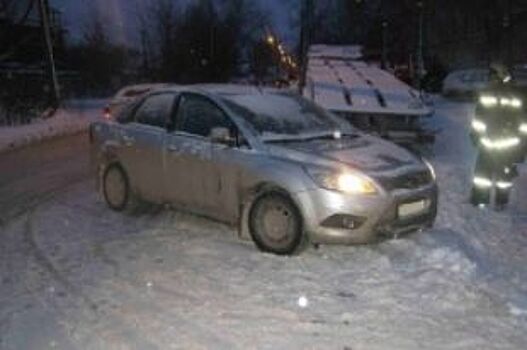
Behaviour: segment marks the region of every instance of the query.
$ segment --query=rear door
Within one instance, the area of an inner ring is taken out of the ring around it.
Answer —
[[[225,147],[214,144],[209,138],[212,127],[224,127],[232,129],[233,124],[222,110],[211,100],[204,96],[186,93],[182,95],[178,105],[176,130],[167,136],[166,148],[166,163],[165,186],[172,202],[198,212],[213,216],[217,213],[218,205],[217,201],[221,188],[221,180],[218,168],[214,163],[213,156],[216,147]]]
[[[126,148],[126,154],[122,158],[123,164],[128,174],[132,186],[143,198],[155,202],[161,202],[164,196],[163,185],[163,157],[164,145],[167,132],[167,124],[173,108],[175,99],[175,94],[170,92],[151,95],[144,99],[140,105],[135,109],[132,120],[125,128],[121,129],[121,139]]]

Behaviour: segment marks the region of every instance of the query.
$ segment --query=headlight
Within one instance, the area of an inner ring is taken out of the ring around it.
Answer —
[[[335,173],[334,171],[322,169],[306,169],[308,173],[317,185],[323,188],[350,194],[357,194],[372,195],[377,193],[377,190],[372,180],[356,172],[348,170],[339,173]]]
[[[479,100],[481,104],[485,107],[493,107],[497,105],[498,103],[498,98],[494,96],[486,95],[482,95]]]
[[[428,168],[433,180],[435,181],[436,179],[436,173],[434,168],[430,162],[423,158],[422,159],[423,161]]]
[[[527,134],[527,123],[521,123],[520,128],[519,126],[519,131],[523,134]]]
[[[498,150],[508,149],[509,148],[514,147],[520,144],[520,139],[516,137],[515,138],[511,138],[492,140],[486,137],[481,139],[482,144],[487,148],[489,149]]]
[[[487,127],[485,123],[479,120],[475,119],[472,122],[472,128],[476,131],[480,133],[482,133],[486,131]]]

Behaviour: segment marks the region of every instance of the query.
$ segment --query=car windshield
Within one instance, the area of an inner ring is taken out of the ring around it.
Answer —
[[[291,139],[311,137],[319,137],[331,135],[338,131],[344,132],[348,132],[349,128],[335,116],[334,116],[312,103],[299,96],[283,93],[272,93],[274,94],[234,95],[224,96],[224,100],[228,107],[252,127],[265,140]]]

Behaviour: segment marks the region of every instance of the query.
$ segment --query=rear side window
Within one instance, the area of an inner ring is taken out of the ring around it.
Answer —
[[[126,90],[122,95],[124,97],[131,98],[139,96],[144,94],[148,92],[150,90],[148,89],[128,89],[130,90]]]
[[[172,110],[174,99],[174,94],[170,93],[164,93],[162,94],[158,94],[147,97],[136,111],[135,114],[135,120],[137,123],[165,128],[170,114]]]
[[[179,129],[184,132],[205,137],[209,137],[212,128],[219,127],[225,127],[232,131],[234,127],[233,123],[228,118],[220,108],[211,101],[204,97],[196,95],[183,95],[181,101],[178,113],[181,123]]]

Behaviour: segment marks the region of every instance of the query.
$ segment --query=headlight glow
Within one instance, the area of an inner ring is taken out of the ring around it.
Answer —
[[[497,105],[498,103],[498,98],[494,96],[487,95],[483,95],[482,97],[481,95],[479,100],[482,105],[486,107],[493,107]]]
[[[498,150],[508,149],[509,148],[514,147],[520,144],[520,138],[514,137],[515,138],[511,138],[492,140],[486,137],[485,137],[481,139],[481,141],[484,146],[489,149]]]
[[[523,134],[527,134],[527,123],[522,123],[521,125],[520,123],[519,131]]]
[[[472,128],[476,131],[482,133],[486,131],[487,127],[485,123],[479,120],[475,119],[472,122]]]
[[[359,176],[355,174],[348,173],[344,173],[339,175],[337,181],[338,185],[338,189],[343,192],[347,193],[358,194],[356,193],[365,194],[373,194],[377,192],[372,182]]]
[[[373,195],[377,193],[376,187],[371,180],[360,174],[350,171],[345,171],[337,173],[331,170],[323,170],[309,169],[308,167],[307,171],[310,176],[315,182],[319,186],[326,189],[337,191],[350,194],[354,194]]]

